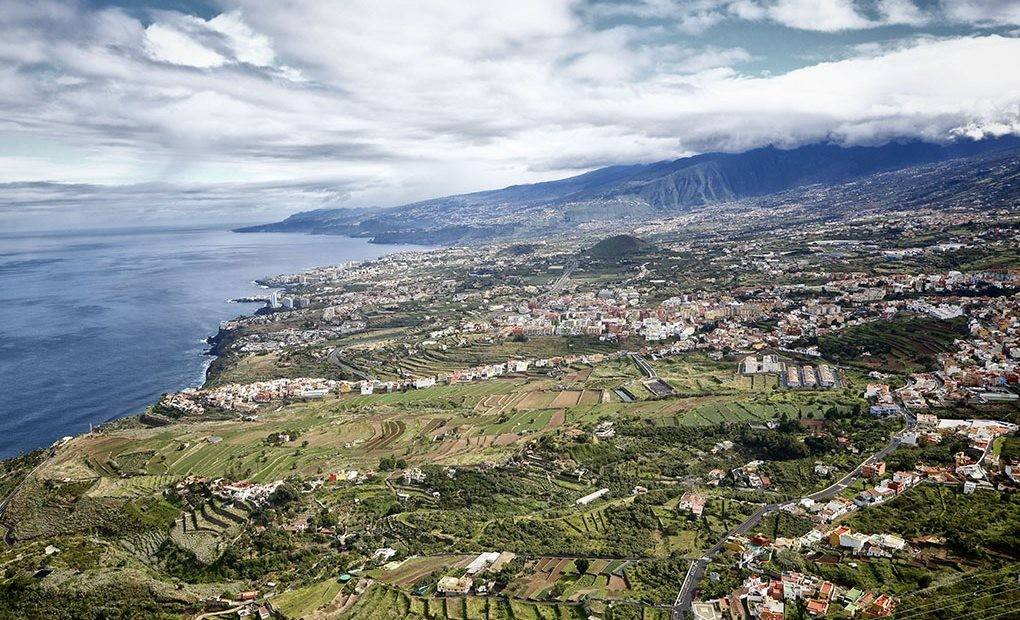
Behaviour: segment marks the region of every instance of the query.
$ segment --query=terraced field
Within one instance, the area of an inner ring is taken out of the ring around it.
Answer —
[[[891,321],[880,321],[854,326],[819,338],[819,348],[827,358],[869,369],[877,369],[895,372],[913,372],[923,370],[936,355],[951,350],[954,339],[962,337],[966,326],[958,320],[944,321],[927,318],[904,318]]]
[[[381,450],[386,448],[402,436],[406,430],[407,426],[405,422],[400,420],[396,421],[385,420],[380,424],[381,429],[378,435],[376,435],[370,440],[363,445],[366,450]]]
[[[317,610],[328,605],[336,599],[340,593],[342,586],[336,579],[328,579],[302,588],[284,592],[273,598],[273,606],[286,618],[290,619],[305,618]]]
[[[111,497],[136,498],[149,496],[181,480],[183,476],[175,475],[144,475],[125,478],[114,478],[106,477],[100,478],[96,486],[91,489],[88,494],[95,497]]]
[[[605,509],[600,509],[593,511],[584,513],[564,519],[565,525],[579,534],[588,537],[600,537],[609,529],[603,513]]]
[[[568,347],[566,339],[555,337],[533,337],[523,342],[502,341],[490,342],[480,339],[470,342],[463,346],[450,346],[444,350],[437,347],[425,348],[414,355],[394,357],[377,369],[373,369],[376,375],[395,377],[402,373],[420,377],[440,375],[474,366],[504,362],[508,359],[519,358],[548,358],[571,354],[609,353],[617,349],[614,345],[589,338],[572,338]]]
[[[623,571],[631,562],[624,560],[595,559],[590,561],[584,574],[579,574],[573,559],[549,557],[536,560],[525,575],[520,576],[508,585],[508,593],[516,598],[528,600],[548,600],[550,597],[565,602],[576,602],[583,599],[596,598],[604,599],[611,594],[617,594],[629,588]],[[563,592],[557,597],[550,592],[558,582],[562,582]]]
[[[422,578],[436,571],[452,568],[465,568],[475,556],[469,555],[452,555],[450,556],[436,556],[409,558],[392,570],[382,571],[379,578],[384,581],[403,588],[409,588]]]
[[[168,538],[168,533],[156,530],[150,530],[145,532],[135,534],[120,540],[119,542],[122,547],[143,563],[150,566],[154,566],[157,562],[157,553]]]
[[[583,620],[588,616],[580,605],[546,604],[490,598],[465,597],[425,598],[413,597],[393,588],[375,583],[363,594],[357,604],[341,617],[353,620],[397,619],[464,620]]]

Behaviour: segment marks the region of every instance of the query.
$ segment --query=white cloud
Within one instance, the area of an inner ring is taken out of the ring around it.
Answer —
[[[956,22],[986,26],[1013,26],[1020,25],[1020,4],[1015,0],[941,0],[941,7],[947,19]]]
[[[933,16],[923,10],[911,0],[878,0],[876,7],[879,14],[881,23],[888,25],[905,25],[918,27],[929,23]]]
[[[210,21],[173,12],[156,12],[147,27],[122,11],[77,12],[55,4],[0,15],[0,46],[0,181],[45,180],[125,182],[149,181],[290,183],[336,179],[354,205],[390,204],[442,194],[552,178],[607,163],[657,160],[703,151],[833,139],[848,143],[868,143],[901,136],[943,140],[952,136],[1019,131],[1020,77],[1011,65],[1020,54],[1020,39],[1002,36],[920,37],[850,50],[848,57],[777,75],[747,74],[741,67],[753,58],[745,48],[721,46],[670,30],[664,22],[596,27],[590,11],[571,1],[538,0],[509,4],[354,0],[337,5],[289,0],[268,4],[239,0]],[[830,12],[787,14],[789,2],[730,3],[727,15],[786,20],[806,28],[839,30],[861,19],[906,22],[918,18],[901,2],[884,2],[866,18],[846,12],[849,3],[829,3]],[[21,138],[44,139],[64,147],[5,154],[4,147]],[[679,6],[658,2],[646,16]],[[695,9],[710,11],[710,3],[693,3]]]
[[[734,11],[738,14],[749,16],[760,10],[761,17],[794,28],[830,32],[851,29],[867,28],[872,25],[870,21],[859,13],[851,0],[767,0],[763,3],[755,3],[750,0],[745,0],[734,5]]]
[[[596,5],[592,12],[604,16],[623,15],[648,19],[657,18],[673,20],[679,29],[690,34],[698,34],[728,20],[767,21],[795,29],[822,32],[836,32],[876,28],[893,25],[917,27],[935,23],[944,23],[985,27],[1006,27],[1020,25],[1020,4],[1015,0],[940,0],[933,3],[919,0],[640,0],[621,4]]]
[[[275,55],[268,37],[255,32],[244,22],[240,12],[234,11],[220,14],[207,22],[207,27],[223,35],[238,61],[258,66],[273,66],[275,59]]]
[[[194,40],[186,34],[166,25],[159,23],[153,23],[145,29],[145,48],[149,55],[156,60],[178,65],[183,65],[201,68],[218,67],[225,63],[226,59],[218,53]]]

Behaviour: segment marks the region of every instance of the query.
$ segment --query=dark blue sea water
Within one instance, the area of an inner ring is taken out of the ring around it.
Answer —
[[[258,305],[227,303],[228,299],[265,292],[251,283],[262,276],[299,271],[309,267],[375,257],[411,247],[370,245],[365,239],[287,234],[239,234],[219,229],[181,230],[139,229],[133,230],[0,234],[0,458],[48,445],[61,436],[86,432],[90,425],[142,411],[162,393],[201,384],[209,359],[203,339],[216,332],[220,321],[256,311]]]

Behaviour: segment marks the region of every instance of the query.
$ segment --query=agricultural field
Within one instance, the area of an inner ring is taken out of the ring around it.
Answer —
[[[410,596],[398,590],[374,583],[359,599],[357,603],[341,617],[352,620],[371,620],[389,618],[398,619],[411,618],[435,620],[510,620],[514,619],[537,620],[584,620],[589,615],[583,606],[574,604],[550,604],[495,598],[465,597],[439,597],[423,598]]]
[[[397,347],[392,350],[375,348],[365,354],[364,359],[356,352],[345,358],[346,363],[357,368],[370,369],[373,375],[382,379],[393,379],[403,376],[419,377],[440,375],[480,365],[504,362],[509,359],[522,358],[538,359],[562,356],[614,352],[619,346],[588,338],[568,338],[541,336],[529,338],[523,341],[495,340],[488,338],[474,338],[462,345],[452,341],[448,344],[422,346],[420,350],[410,355]]]
[[[710,467],[727,471],[757,457],[766,422],[778,422],[794,443],[805,434],[797,422],[851,419],[862,406],[849,388],[818,392],[789,392],[733,374],[733,364],[694,355],[654,361],[660,374],[677,393],[656,398],[642,386],[644,379],[630,360],[570,367],[556,376],[529,374],[411,391],[365,395],[349,393],[317,400],[274,403],[261,407],[255,421],[186,418],[170,427],[147,428],[137,424],[73,439],[37,470],[38,479],[52,491],[34,494],[32,506],[16,498],[14,532],[20,539],[95,530],[113,514],[135,514],[132,524],[117,524],[113,544],[118,561],[205,584],[228,583],[256,570],[287,585],[276,601],[285,617],[308,617],[537,618],[579,618],[599,605],[604,618],[661,618],[687,563],[750,514],[764,498],[725,486],[709,492],[704,514],[697,518],[677,508],[681,494],[700,485]],[[256,513],[221,501],[171,503],[161,498],[188,475],[266,483],[285,480],[294,489],[295,503]],[[510,551],[523,556],[505,575],[505,597],[435,598],[435,582],[441,575],[458,575],[478,552]],[[816,459],[835,465],[836,472],[852,465],[850,455],[825,454],[769,462],[765,467],[779,492],[790,493],[825,483],[811,475]],[[375,583],[361,596],[334,580],[338,571],[361,567]],[[397,550],[396,560],[382,567],[365,560],[381,545]],[[880,435],[839,421],[841,431],[860,437],[863,448]],[[614,422],[617,437],[599,440],[591,435],[596,424]],[[612,391],[622,386],[645,391],[636,402],[622,402]],[[731,452],[708,453],[720,439],[745,437]],[[575,505],[575,500],[603,487],[611,492],[586,506]],[[350,543],[316,533],[324,528],[357,534]],[[404,472],[420,468],[422,480],[407,479]],[[254,530],[268,519],[275,524],[267,533]],[[334,472],[335,480],[308,486]]]
[[[543,557],[530,561],[524,568],[523,573],[507,586],[506,592],[515,598],[530,600],[553,600],[577,602],[582,600],[603,599],[619,596],[629,588],[625,570],[631,562],[626,560],[590,559],[578,559],[551,557]]]
[[[743,393],[767,389],[772,384],[764,377],[758,377],[758,383],[752,385],[751,377],[742,376],[736,373],[737,364],[733,362],[713,360],[702,354],[687,354],[651,361],[652,365],[656,371],[679,395],[686,397]]]
[[[855,326],[819,337],[819,349],[826,358],[845,364],[851,364],[865,369],[899,373],[922,372],[931,366],[936,355],[950,350],[955,339],[964,337],[967,333],[967,324],[959,319],[947,321],[924,318],[899,318],[891,321],[880,321]]]
[[[452,569],[463,569],[475,557],[471,555],[440,555],[407,558],[392,568],[386,567],[373,574],[380,580],[406,590],[410,589],[423,579],[432,575],[446,572]]]
[[[329,579],[303,587],[281,593],[272,599],[273,606],[287,619],[306,618],[317,610],[330,604],[337,598],[341,591],[342,586],[337,579]]]

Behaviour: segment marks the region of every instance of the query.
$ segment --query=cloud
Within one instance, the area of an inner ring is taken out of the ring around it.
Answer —
[[[225,58],[213,50],[202,45],[184,33],[160,23],[154,23],[145,29],[145,48],[149,55],[156,60],[179,65],[183,65],[201,68],[218,67],[226,62]]]
[[[596,4],[593,13],[605,16],[627,16],[648,19],[655,18],[673,20],[679,29],[690,34],[698,34],[729,20],[775,23],[793,29],[821,32],[841,32],[899,25],[920,27],[931,24],[950,24],[994,28],[1020,25],[1020,5],[1014,0],[942,0],[935,2],[923,2],[919,0],[642,0],[632,3]]]
[[[172,11],[152,11],[144,21],[119,9],[96,10],[45,1],[0,6],[0,182],[57,181],[90,185],[157,183],[166,197],[171,186],[231,189],[229,195],[270,196],[266,186],[337,185],[347,205],[387,205],[444,194],[554,178],[607,163],[649,161],[711,150],[738,150],[772,143],[789,146],[819,140],[869,144],[899,136],[943,140],[958,136],[1019,131],[1020,77],[1010,64],[1020,53],[1020,38],[984,33],[946,37],[919,36],[847,48],[844,56],[776,75],[747,72],[753,49],[718,43],[690,20],[660,17],[685,6],[707,25],[721,6],[720,20],[785,21],[804,29],[835,30],[879,22],[918,23],[929,13],[912,12],[909,0],[876,2],[867,13],[847,2],[814,3],[811,11],[792,12],[793,1],[650,3],[635,6],[582,4],[571,0],[531,0],[512,4],[354,0],[330,6],[320,2],[224,0],[224,13],[207,19]],[[285,211],[316,204],[312,192],[288,190],[258,204]],[[1006,19],[1001,12],[959,19]],[[150,194],[128,193],[129,199],[150,200]],[[24,200],[10,208],[30,208]]]
[[[79,183],[24,182],[0,184],[0,230],[11,232],[54,228],[54,224],[79,228],[95,228],[152,225],[201,225],[226,223],[239,225],[277,219],[281,214],[301,210],[332,207],[345,202],[351,189],[358,186],[358,181],[333,178],[326,181],[309,181],[292,183],[202,184],[145,183],[114,186]]]
[[[887,25],[904,25],[917,27],[929,24],[933,16],[923,10],[911,0],[879,0],[876,6],[880,23]]]
[[[1015,26],[1020,25],[1020,4],[1013,0],[941,0],[941,9],[948,20],[953,22],[993,27],[998,26]]]
[[[764,2],[756,2],[752,0],[744,0],[733,3],[730,10],[737,15],[746,19],[767,19],[794,28],[827,32],[871,27],[871,22],[859,13],[851,0],[772,0]]]

